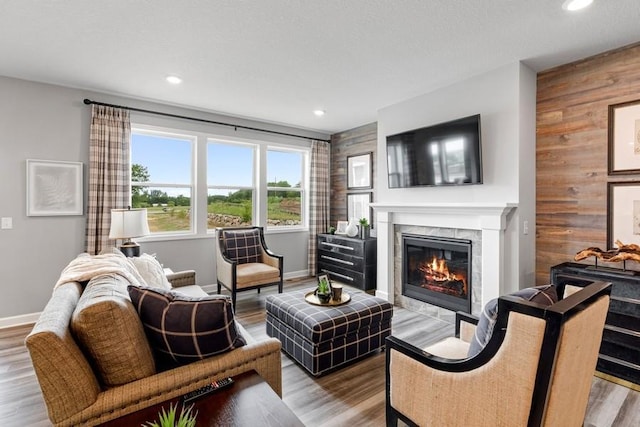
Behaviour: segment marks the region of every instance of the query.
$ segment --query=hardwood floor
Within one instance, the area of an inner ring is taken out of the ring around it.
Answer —
[[[282,358],[283,386],[283,400],[307,426],[329,427],[384,426],[384,353],[380,352],[353,365],[315,379],[283,353]],[[46,410],[28,354],[23,342],[32,325],[0,329],[0,426],[48,426]],[[631,427],[640,425],[640,392],[594,377],[587,414],[584,427]],[[452,324],[400,308],[395,308],[393,322],[393,334],[422,347],[454,333]],[[263,289],[261,293],[250,292],[238,294],[237,319],[255,338],[266,337],[264,301],[267,295],[274,293],[275,289]],[[291,290],[310,287],[307,281],[294,281],[285,283],[285,290]]]

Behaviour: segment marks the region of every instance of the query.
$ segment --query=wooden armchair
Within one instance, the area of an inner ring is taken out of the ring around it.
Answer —
[[[278,292],[282,294],[283,284],[283,257],[274,253],[267,248],[264,240],[263,227],[215,228],[217,246],[216,259],[218,294],[223,286],[231,292],[233,306],[235,307],[237,292],[255,289],[259,292],[262,287],[274,285],[278,285]]]
[[[388,426],[396,426],[399,418],[410,425],[432,426],[582,426],[608,308],[611,284],[597,282],[547,307],[511,296],[499,297],[496,323],[491,337],[484,348],[472,358],[450,359],[465,346],[461,342],[432,346],[429,351],[422,350],[393,336],[387,338],[386,355],[386,421]],[[448,351],[440,356],[434,354],[440,346]],[[465,334],[464,327],[456,327],[462,338]]]

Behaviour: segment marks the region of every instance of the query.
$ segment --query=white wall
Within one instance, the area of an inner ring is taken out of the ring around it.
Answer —
[[[42,310],[62,269],[78,254],[84,251],[85,216],[26,217],[25,159],[37,159],[84,162],[85,168],[84,174],[86,185],[89,144],[90,107],[83,104],[83,98],[89,98],[98,101],[166,112],[269,129],[324,139],[328,139],[328,135],[277,125],[206,113],[103,94],[8,78],[0,76],[0,217],[12,217],[13,229],[0,231],[0,276],[2,280],[2,297],[0,301],[0,326],[18,321]],[[215,269],[213,237],[195,239],[146,242],[141,244],[143,251],[155,253],[164,265],[175,270],[196,269],[198,284],[207,285],[215,282]],[[295,275],[307,272],[307,258],[308,232],[267,234],[268,246],[285,257],[285,275]],[[135,119],[161,126],[170,126],[177,123],[184,128],[215,129],[216,133],[286,144],[309,144],[303,140],[252,132],[235,131],[231,128],[197,124],[193,122],[172,120],[138,114]]]
[[[507,228],[505,234],[505,289],[499,290],[504,293],[533,284],[535,260],[535,102],[536,74],[521,63],[514,63],[417,97],[379,110],[378,115],[378,133],[377,180],[378,184],[377,199],[379,203],[424,202],[432,201],[449,203],[472,202],[494,202],[517,203],[519,207],[507,219]],[[455,187],[425,187],[405,189],[388,189],[386,154],[386,136],[413,129],[472,115],[481,113],[483,172],[483,184]],[[524,219],[529,220],[529,235],[523,236],[521,226]]]

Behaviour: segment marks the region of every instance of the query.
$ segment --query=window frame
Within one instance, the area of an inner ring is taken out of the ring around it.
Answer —
[[[265,230],[308,230],[308,226],[309,220],[308,215],[309,173],[310,175],[309,164],[310,149],[305,149],[268,144],[265,148],[265,172],[264,176],[266,193],[264,198],[268,206],[268,196],[270,191],[295,191],[300,193],[300,212],[301,220],[300,225],[268,226],[268,215],[267,206],[265,206]],[[267,186],[268,180],[268,153],[271,151],[290,153],[299,153],[301,157],[300,172],[300,187],[271,187]]]
[[[309,222],[309,183],[311,146],[275,142],[265,139],[242,138],[226,135],[206,129],[191,130],[188,126],[182,127],[161,126],[146,124],[140,120],[132,120],[131,133],[139,133],[147,135],[165,137],[174,137],[191,140],[191,185],[152,182],[144,183],[130,181],[130,202],[131,200],[131,185],[150,187],[189,188],[191,192],[190,231],[158,232],[136,240],[143,241],[160,241],[202,238],[210,238],[216,230],[208,228],[208,201],[209,189],[222,188],[253,189],[252,206],[252,225],[264,227],[265,234],[273,234],[293,232],[308,232]],[[255,187],[220,185],[209,185],[207,177],[209,142],[253,147],[254,153],[252,179]],[[295,152],[301,154],[301,187],[267,187],[267,154],[270,150],[284,152]],[[301,225],[285,226],[268,226],[267,221],[268,194],[270,190],[281,191],[301,191]]]
[[[209,148],[210,144],[220,144],[232,146],[247,147],[251,148],[253,152],[252,167],[252,177],[251,175],[252,186],[232,185],[218,185],[210,184],[205,178],[205,189],[207,197],[207,215],[208,213],[208,193],[210,189],[224,189],[247,190],[252,190],[252,225],[256,224],[258,198],[258,192],[259,180],[257,172],[257,167],[259,155],[259,144],[240,141],[232,141],[228,139],[211,136],[207,136],[205,142],[206,146],[205,153],[206,151],[205,165],[206,171],[208,171]],[[206,229],[207,233],[214,233],[216,229],[210,229],[207,220]]]
[[[155,237],[180,236],[191,236],[197,233],[197,227],[196,220],[197,216],[196,201],[196,166],[198,137],[196,133],[181,129],[174,129],[136,124],[132,123],[130,131],[129,170],[133,164],[132,160],[133,140],[133,135],[136,134],[161,138],[172,138],[189,141],[190,145],[190,163],[189,184],[150,181],[146,182],[133,181],[133,177],[130,175],[129,186],[129,203],[132,204],[132,187],[161,188],[181,188],[190,190],[190,209],[191,213],[189,221],[189,230],[153,232],[144,240],[151,240]]]

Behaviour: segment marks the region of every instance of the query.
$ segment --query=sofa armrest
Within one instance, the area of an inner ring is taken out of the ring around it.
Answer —
[[[166,274],[167,279],[171,284],[173,288],[176,288],[185,286],[196,285],[196,272],[193,270],[186,270],[177,272]]]
[[[168,370],[121,386],[109,389],[101,393],[94,404],[64,421],[63,425],[77,425],[87,423],[93,425],[106,422],[155,404],[178,397],[203,386],[214,380],[230,377],[254,370],[267,382],[278,395],[282,396],[280,340],[269,338],[255,342],[250,342],[246,345],[229,352],[173,369]]]

